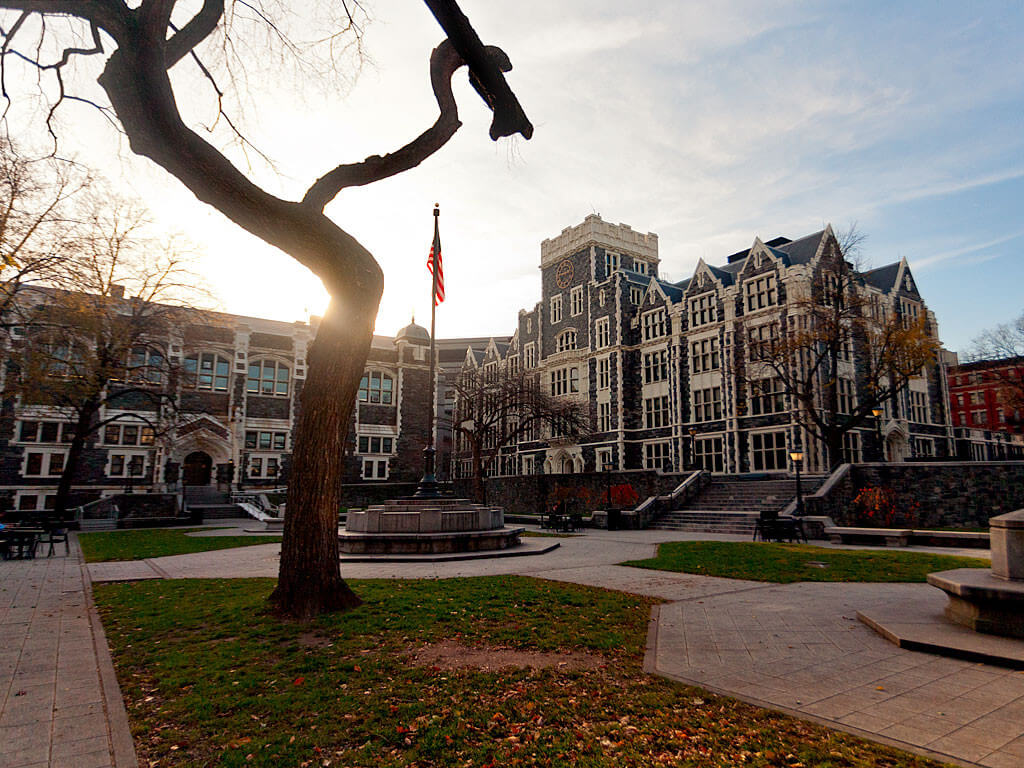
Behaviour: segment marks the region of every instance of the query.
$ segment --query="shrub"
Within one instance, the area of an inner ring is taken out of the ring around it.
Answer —
[[[853,500],[851,512],[854,525],[869,527],[915,527],[920,522],[920,506],[916,501],[900,502],[895,491],[890,488],[869,486],[861,489]]]

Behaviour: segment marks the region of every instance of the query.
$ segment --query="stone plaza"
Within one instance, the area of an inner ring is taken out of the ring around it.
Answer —
[[[927,584],[766,583],[646,570],[617,565],[623,561],[651,557],[660,542],[689,539],[740,540],[735,536],[656,531],[587,531],[582,535],[559,539],[557,548],[535,556],[358,562],[342,557],[345,578],[430,579],[513,573],[646,595],[664,600],[652,617],[645,666],[650,672],[954,764],[1005,767],[1024,765],[1024,676],[1013,669],[904,649],[887,641],[857,619],[857,612],[907,602],[941,615],[946,597]],[[147,579],[274,577],[277,572],[278,543],[139,561],[84,564],[75,540],[69,556],[0,563],[0,622],[8,642],[0,655],[3,692],[0,728],[2,768],[69,765],[78,768],[123,767],[136,765],[127,719],[100,624],[91,603],[91,583]],[[947,554],[987,554],[944,549]],[[527,553],[548,549],[528,544]]]

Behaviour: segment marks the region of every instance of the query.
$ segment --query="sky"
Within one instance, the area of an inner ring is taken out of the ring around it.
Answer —
[[[907,258],[925,301],[938,317],[941,340],[952,350],[965,351],[980,332],[1024,312],[1024,55],[1024,4],[1013,2],[826,2],[726,0],[711,3],[522,0],[514,4],[463,0],[461,6],[485,43],[503,47],[515,67],[506,77],[535,126],[534,138],[492,142],[486,134],[491,117],[460,71],[454,78],[463,126],[449,144],[413,171],[373,185],[343,192],[326,212],[374,253],[386,275],[376,332],[392,335],[412,318],[429,325],[430,278],[424,264],[432,236],[432,205],[439,202],[447,299],[437,310],[439,337],[507,335],[514,329],[517,311],[540,300],[540,242],[592,213],[659,236],[662,275],[676,281],[691,276],[699,259],[720,265],[728,254],[779,234],[795,239],[831,223],[838,231],[854,223],[867,238],[863,254],[873,267]],[[274,160],[274,168],[228,144],[220,129],[211,138],[268,189],[294,200],[332,165],[394,150],[428,127],[437,115],[428,80],[428,53],[444,36],[424,5],[411,0],[374,2],[364,41],[370,59],[353,80],[350,68],[326,77],[308,76],[263,55],[257,44],[238,52],[250,73],[238,81],[244,97],[238,119],[255,145]],[[322,313],[329,299],[317,280],[289,258],[236,228],[153,165],[132,155],[126,143],[90,106],[67,103],[62,109],[62,150],[95,167],[149,207],[158,228],[181,232],[197,247],[199,270],[225,311],[291,321]],[[175,73],[181,110],[203,125],[214,119],[209,92],[184,63]],[[96,71],[80,70],[78,85],[87,92]]]

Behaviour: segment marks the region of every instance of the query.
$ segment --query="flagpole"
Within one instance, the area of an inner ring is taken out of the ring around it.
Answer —
[[[431,300],[431,316],[429,362],[429,419],[427,427],[427,439],[424,451],[424,473],[415,496],[421,498],[439,496],[435,470],[436,452],[434,444],[436,394],[435,389],[436,365],[435,340],[436,334],[436,316],[438,277],[440,269],[439,204],[435,204],[433,211],[434,221],[434,237],[432,249],[433,257]]]

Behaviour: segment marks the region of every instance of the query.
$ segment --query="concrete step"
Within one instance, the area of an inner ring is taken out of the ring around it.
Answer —
[[[116,530],[116,521],[112,519],[101,518],[99,519],[83,519],[79,521],[79,530],[83,532]]]

